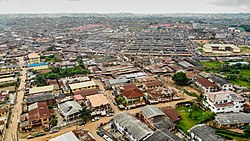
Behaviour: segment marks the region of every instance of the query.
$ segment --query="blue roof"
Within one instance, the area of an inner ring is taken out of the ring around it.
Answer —
[[[44,66],[48,64],[47,62],[40,62],[42,63],[34,64],[29,64],[28,67],[33,67]]]

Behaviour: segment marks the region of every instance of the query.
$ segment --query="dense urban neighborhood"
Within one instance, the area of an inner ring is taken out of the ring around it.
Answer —
[[[249,14],[166,14],[152,15],[119,13],[117,14],[12,14],[0,15],[0,136],[1,141],[138,141],[222,141],[228,140],[241,141],[250,141],[250,25]]]

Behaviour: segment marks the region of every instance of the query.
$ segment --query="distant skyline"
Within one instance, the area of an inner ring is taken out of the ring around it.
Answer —
[[[148,14],[153,13],[242,13],[250,13],[250,0],[0,0],[0,14],[9,13],[118,13],[122,12],[131,13],[144,13]]]

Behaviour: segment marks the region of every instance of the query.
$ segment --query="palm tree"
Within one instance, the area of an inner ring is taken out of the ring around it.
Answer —
[[[37,75],[34,81],[34,83],[38,86],[43,86],[47,85],[47,79],[44,75],[40,74],[38,75]]]
[[[52,114],[49,118],[49,125],[52,126],[56,126],[58,122],[58,117],[54,114]]]
[[[91,118],[91,112],[93,112],[89,109],[88,108],[87,106],[83,106],[82,109],[80,109],[78,113],[80,118],[85,122],[89,119]]]

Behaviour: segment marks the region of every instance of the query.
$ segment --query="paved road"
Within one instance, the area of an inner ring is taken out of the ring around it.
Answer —
[[[9,124],[9,128],[7,128],[5,135],[5,141],[16,141],[17,139],[17,132],[18,124],[18,120],[22,112],[22,104],[24,95],[24,91],[22,90],[24,87],[24,83],[26,79],[25,74],[26,70],[24,68],[20,73],[20,85],[18,89],[19,91],[17,94],[16,100],[16,104],[14,106],[11,110],[11,112],[12,112],[10,116],[11,116]],[[24,63],[23,57],[22,57],[19,59],[19,63],[22,64]]]

